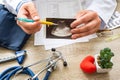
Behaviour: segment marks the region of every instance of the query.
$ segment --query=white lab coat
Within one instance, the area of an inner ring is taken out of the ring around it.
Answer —
[[[114,12],[117,5],[117,4],[116,0],[80,0],[82,5],[84,9],[96,11],[103,20],[106,24],[107,23],[111,17],[113,13]],[[15,12],[17,5],[22,1],[26,1],[24,0],[3,0],[6,6],[12,13],[16,14],[16,10]],[[29,1],[31,0],[26,0]]]

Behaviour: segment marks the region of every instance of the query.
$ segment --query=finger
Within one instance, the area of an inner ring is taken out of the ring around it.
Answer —
[[[84,36],[88,36],[87,35],[95,33],[95,32],[99,29],[95,28],[94,29],[86,32],[77,34],[73,34],[71,37],[72,39],[76,39]]]
[[[27,11],[29,12],[30,16],[33,20],[40,20],[39,15],[38,15],[38,12],[34,3],[31,2],[29,2],[29,4],[28,4],[29,6],[26,7]],[[29,4],[30,4],[30,5]]]
[[[86,14],[87,13],[86,10],[81,10],[83,11],[79,11],[75,17],[76,17],[76,19]]]
[[[85,25],[81,26],[82,27],[75,28],[71,30],[71,33],[75,34],[76,33],[83,33],[87,31],[89,31],[93,29],[97,26],[98,29],[100,25],[96,20],[94,20],[90,22]]]
[[[17,15],[18,19],[19,17],[24,18],[28,18],[27,14],[28,16],[28,10],[27,12],[24,8],[20,8],[20,9]]]
[[[96,13],[97,12],[92,12],[92,11],[88,13],[87,13],[82,16],[78,18],[72,23],[71,22],[71,27],[74,28],[81,24],[88,22],[96,18],[97,17],[98,17]]]
[[[39,20],[40,20],[40,18],[38,14],[38,12],[33,2],[27,2],[29,3],[24,3],[21,7],[18,12],[17,17],[28,18],[30,18],[36,21]]]

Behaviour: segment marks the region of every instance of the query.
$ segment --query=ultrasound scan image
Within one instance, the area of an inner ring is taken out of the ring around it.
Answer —
[[[46,30],[46,38],[50,38],[61,39],[70,39],[71,35],[72,35],[70,31],[71,30],[70,25],[75,19],[70,19],[56,18],[48,18],[45,20],[50,21],[55,23],[59,25],[47,25]]]
[[[54,27],[51,32],[52,35],[60,37],[66,37],[71,35],[70,31],[70,27],[67,25],[66,24],[64,20],[59,21],[57,22],[58,26]]]

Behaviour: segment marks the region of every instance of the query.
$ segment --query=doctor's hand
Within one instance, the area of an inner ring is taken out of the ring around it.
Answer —
[[[88,10],[82,10],[84,11],[80,11],[76,16],[76,20],[75,21],[71,23],[71,29],[72,27],[71,31],[72,35],[71,38],[74,39],[84,36],[95,33],[96,32],[100,29],[101,20],[96,12]]]
[[[25,18],[32,19],[36,22],[31,23],[33,22],[27,22],[17,21],[17,23],[23,30],[25,32],[29,34],[32,34],[40,30],[41,29],[41,25],[39,21],[40,19],[36,8],[33,2],[26,2],[28,3],[24,3],[20,8],[17,15],[18,18]]]

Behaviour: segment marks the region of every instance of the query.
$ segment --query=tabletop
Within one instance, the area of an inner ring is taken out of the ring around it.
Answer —
[[[120,72],[119,74],[120,68],[120,58],[119,60],[120,53],[119,55],[120,47],[120,38],[117,39],[112,41],[106,42],[105,39],[109,37],[107,36],[102,36],[90,40],[89,42],[77,43],[72,44],[63,46],[55,49],[58,51],[60,51],[66,60],[68,64],[67,68],[66,66],[65,68],[60,60],[57,64],[56,70],[52,72],[51,76],[50,76],[49,80],[120,80]],[[81,61],[87,56],[90,55],[94,56],[95,54],[100,52],[101,48],[102,49],[106,47],[109,47],[114,52],[115,56],[113,57],[113,61],[114,65],[112,70],[108,73],[100,74],[96,73],[90,74],[85,73],[81,70],[80,65]],[[46,50],[45,51],[44,46],[34,46],[34,35],[32,35],[25,45],[23,49],[27,51],[27,55],[23,64],[21,65],[28,65],[43,59],[47,58],[52,53],[51,50]],[[19,65],[15,59],[14,61],[12,61],[0,64],[0,73],[4,70],[10,67],[14,66]],[[14,51],[3,48],[0,48],[0,57],[3,57],[10,56],[14,55]],[[43,65],[39,64],[32,67],[31,68],[34,72],[35,73],[39,72],[43,67]],[[20,75],[18,79],[16,80],[24,80],[28,78],[28,76],[24,75]],[[120,28],[118,28],[113,30],[112,29],[113,34],[120,34]],[[45,72],[43,72],[43,73],[39,75],[40,80],[42,80],[45,74]],[[120,11],[120,1],[118,1],[118,4],[117,11]]]

